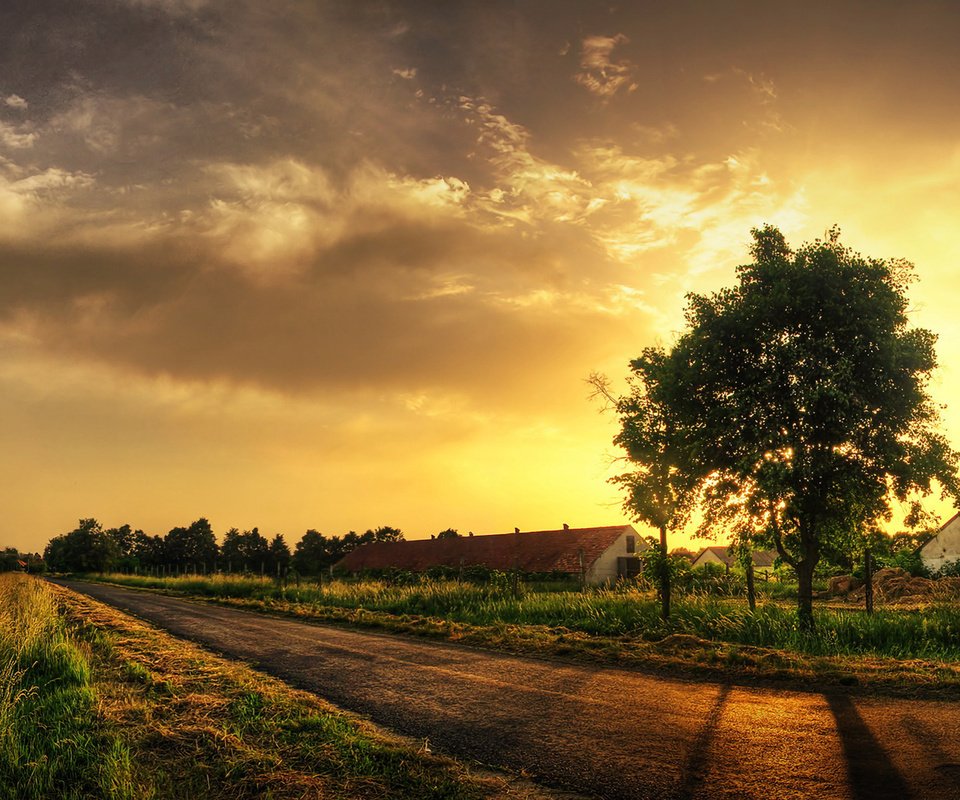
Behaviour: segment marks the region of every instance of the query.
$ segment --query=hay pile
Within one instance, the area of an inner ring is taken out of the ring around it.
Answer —
[[[876,600],[888,602],[948,601],[960,599],[960,578],[955,577],[932,579],[911,576],[909,572],[901,568],[882,568],[873,575],[874,595]],[[829,594],[834,597],[845,596],[849,601],[863,602],[865,591],[864,582],[851,575],[832,577],[829,584]]]

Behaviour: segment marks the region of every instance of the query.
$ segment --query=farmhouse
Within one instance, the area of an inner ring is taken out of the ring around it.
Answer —
[[[582,573],[586,583],[596,585],[626,575],[629,562],[649,546],[630,525],[587,528],[564,528],[560,530],[465,536],[437,539],[371,543],[357,548],[335,565],[335,569],[353,573],[390,568],[421,572],[435,566],[458,567],[481,566],[506,572],[516,569],[526,573],[543,573],[560,572],[578,576]]]
[[[702,549],[691,564],[691,568],[697,568],[709,563],[722,564],[727,570],[737,565],[737,560],[730,552],[730,548],[726,546],[710,546]],[[773,570],[774,562],[777,556],[775,551],[751,551],[754,572],[769,575]]]
[[[937,571],[950,562],[960,560],[960,514],[956,514],[945,523],[933,538],[920,548],[919,552],[924,565],[932,571]]]

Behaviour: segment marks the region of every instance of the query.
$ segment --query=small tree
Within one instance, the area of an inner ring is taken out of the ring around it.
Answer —
[[[291,560],[291,552],[282,534],[276,534],[269,544],[269,563],[271,572],[275,572],[278,578],[286,573]]]
[[[621,417],[621,430],[613,441],[623,448],[635,469],[612,479],[626,490],[624,509],[636,520],[656,528],[659,534],[659,556],[650,563],[657,563],[659,574],[657,583],[660,596],[662,617],[666,620],[670,617],[671,574],[667,543],[668,531],[684,524],[695,496],[698,478],[684,444],[685,432],[675,416],[673,395],[676,385],[672,362],[661,348],[647,348],[640,357],[631,362],[630,394],[619,398],[613,396],[605,378],[595,375],[590,378],[596,395],[609,401]]]
[[[329,541],[323,534],[313,529],[307,530],[297,544],[292,558],[294,567],[298,573],[305,575],[319,575],[328,564],[329,554]]]

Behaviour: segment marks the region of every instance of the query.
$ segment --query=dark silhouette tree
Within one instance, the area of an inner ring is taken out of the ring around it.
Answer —
[[[460,536],[457,530],[449,528],[439,532],[436,536],[436,539],[440,540],[454,538],[459,538]]]
[[[305,575],[319,575],[328,564],[329,552],[329,540],[322,534],[314,529],[306,530],[304,535],[296,545],[292,560],[294,569],[299,573]]]
[[[795,570],[799,583],[798,615],[802,625],[813,628],[812,581],[820,557],[843,551],[891,515],[891,500],[912,503],[907,524],[920,521],[920,500],[938,486],[944,495],[958,498],[957,455],[938,431],[939,414],[926,389],[936,363],[934,334],[908,325],[906,290],[912,277],[910,264],[861,257],[840,244],[837,228],[826,237],[791,251],[780,231],[770,226],[753,231],[752,262],[738,268],[739,284],[709,296],[690,295],[686,327],[669,356],[674,385],[664,398],[683,432],[684,457],[709,477],[704,481],[705,533],[721,528],[760,548],[775,547],[781,559]]]
[[[113,568],[119,557],[119,552],[116,542],[103,530],[101,525],[95,518],[80,519],[78,526],[74,530],[56,537],[49,542],[44,553],[44,559],[50,568],[56,571],[73,572],[104,572]]]
[[[595,375],[590,378],[596,395],[606,399],[621,417],[621,429],[613,441],[625,450],[634,469],[614,478],[626,491],[624,508],[634,519],[657,529],[660,538],[654,551],[646,554],[645,559],[656,574],[663,619],[669,619],[671,600],[671,565],[668,553],[668,532],[684,525],[693,504],[701,475],[698,464],[689,458],[684,424],[677,416],[677,383],[673,362],[661,348],[647,348],[640,357],[631,362],[630,394],[614,398],[604,377]]]
[[[291,563],[291,552],[282,534],[276,534],[269,544],[269,560],[268,567],[271,573],[280,576],[285,575]]]
[[[182,570],[191,569],[211,568],[219,553],[216,539],[209,522],[206,518],[200,518],[187,527],[177,527],[170,530],[165,539],[165,554],[170,564]]]
[[[388,526],[382,526],[372,530],[368,530],[364,536],[372,536],[371,542],[395,542],[404,540],[404,535],[400,529]],[[366,541],[361,542],[366,544]]]
[[[138,529],[133,535],[132,554],[136,563],[143,569],[152,569],[159,568],[167,563],[164,538],[158,535],[151,536]]]

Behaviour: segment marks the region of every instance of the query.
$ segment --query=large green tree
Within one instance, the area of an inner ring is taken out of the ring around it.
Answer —
[[[909,264],[863,257],[841,245],[838,231],[793,251],[777,228],[753,230],[752,262],[738,268],[738,285],[711,295],[690,295],[686,327],[669,356],[673,383],[662,397],[684,432],[684,457],[709,477],[704,481],[706,529],[724,526],[743,540],[774,548],[795,571],[799,582],[799,614],[802,624],[812,627],[812,577],[822,555],[846,548],[873,527],[889,519],[894,498],[919,510],[919,500],[938,485],[944,494],[957,498],[957,454],[938,431],[938,411],[926,388],[936,364],[935,337],[929,330],[909,327],[907,289],[913,273]]]

